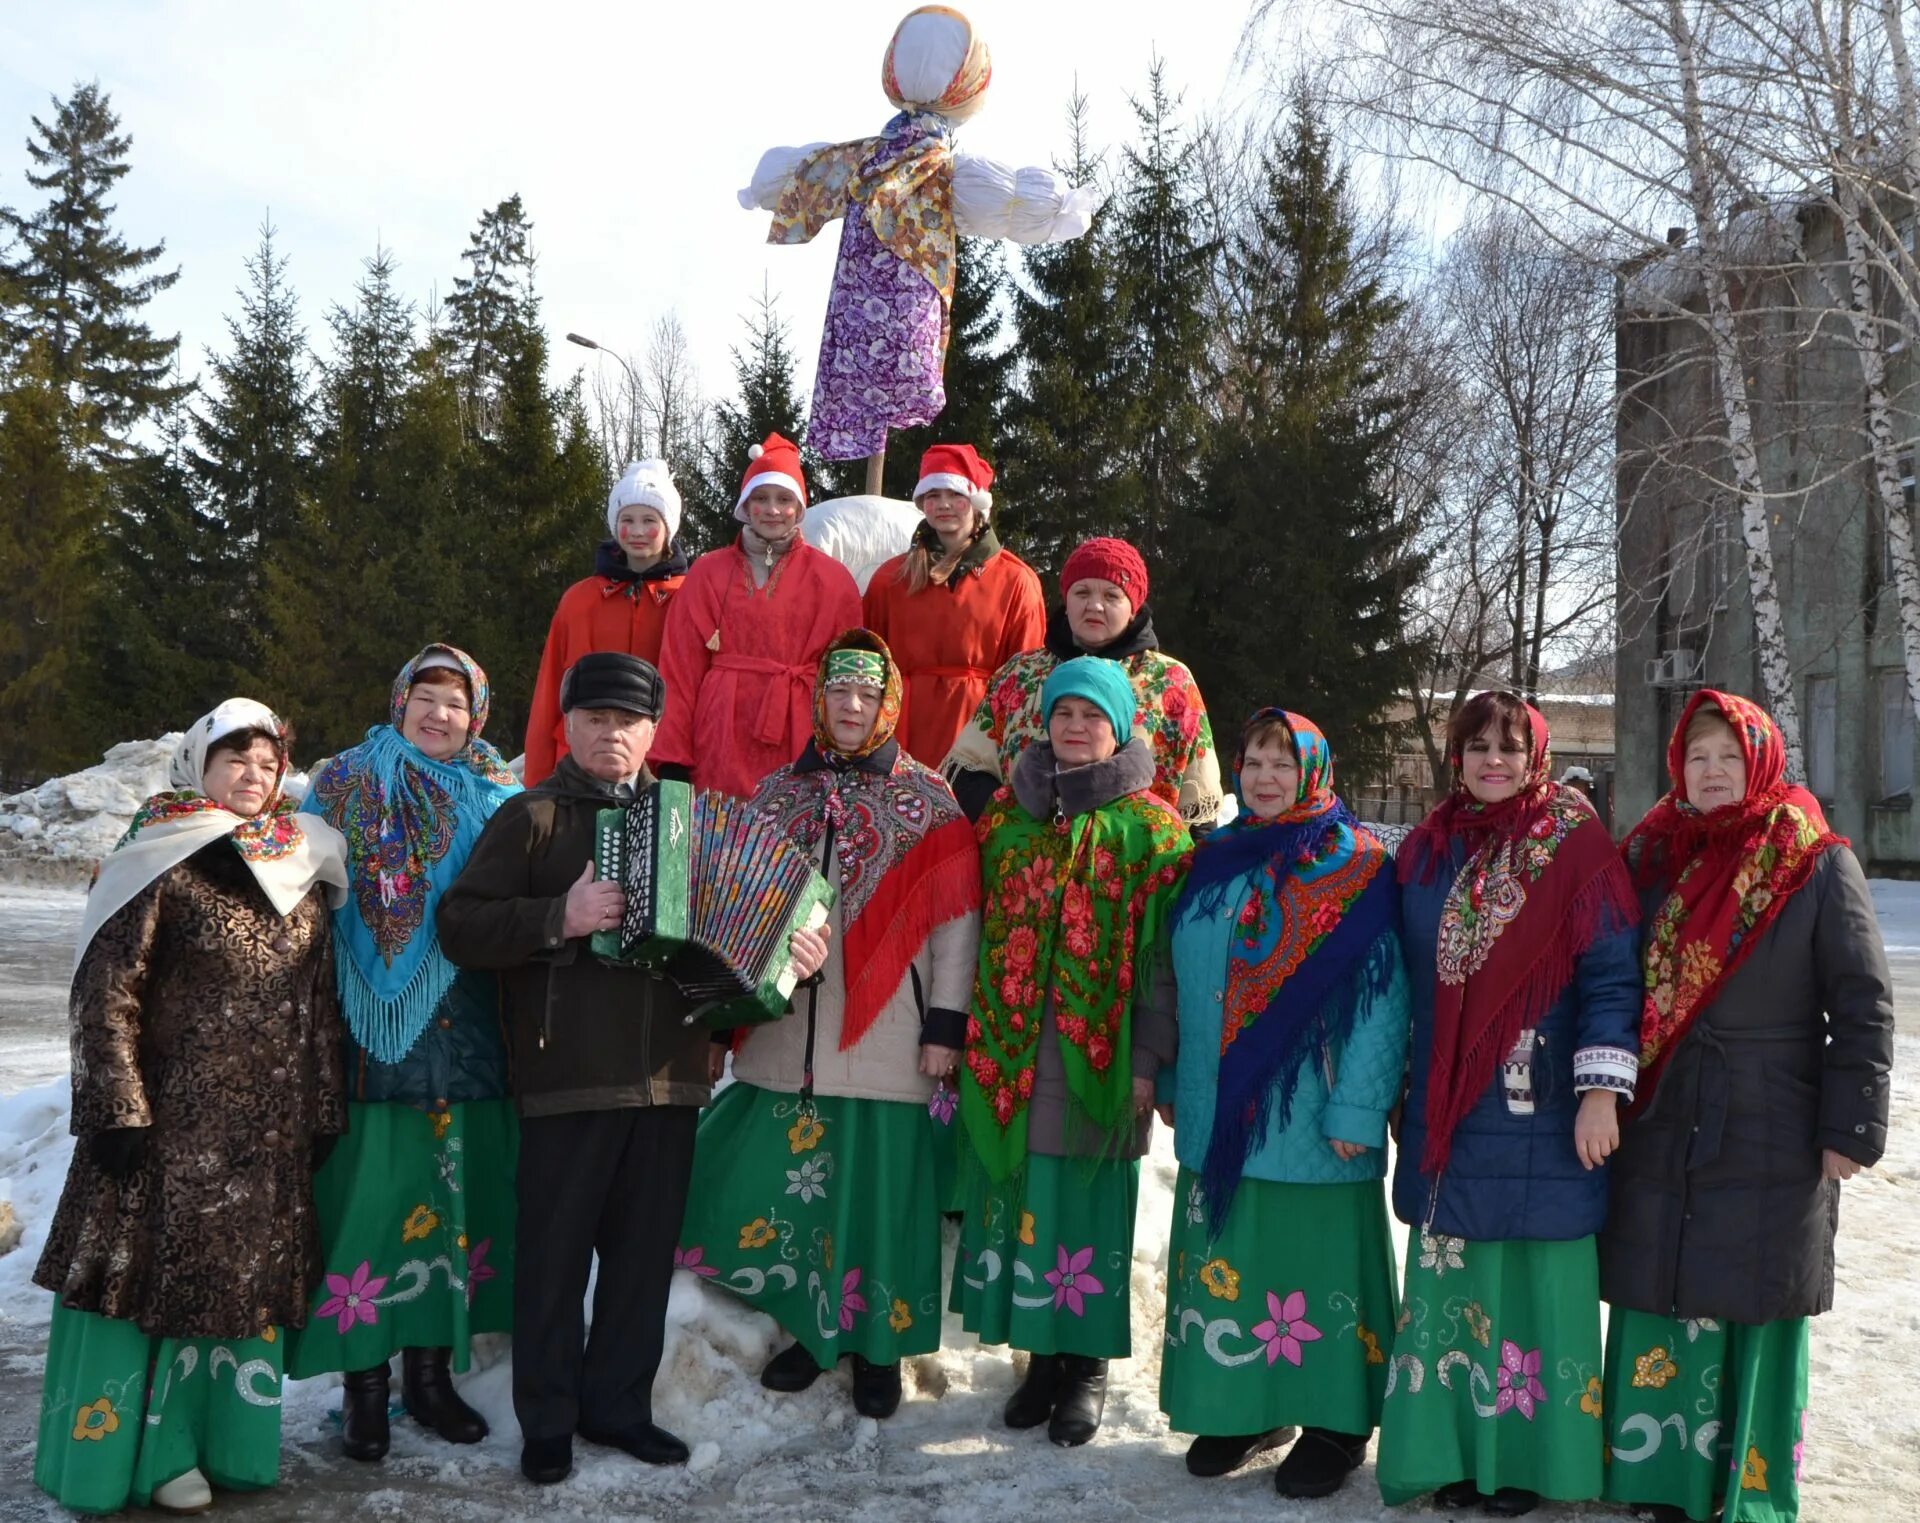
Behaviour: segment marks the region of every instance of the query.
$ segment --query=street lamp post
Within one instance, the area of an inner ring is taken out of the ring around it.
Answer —
[[[574,332],[569,332],[564,335],[567,342],[612,358],[625,373],[630,383],[631,417],[637,437],[639,432],[640,412],[644,393],[637,376],[629,364],[620,354],[581,334]]]

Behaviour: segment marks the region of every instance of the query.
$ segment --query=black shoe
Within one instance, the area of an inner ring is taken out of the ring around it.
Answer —
[[[852,1390],[854,1407],[860,1415],[877,1419],[885,1419],[893,1416],[903,1396],[899,1363],[881,1365],[871,1363],[857,1353],[853,1358],[853,1377]]]
[[[644,1463],[652,1465],[684,1465],[691,1455],[688,1446],[675,1435],[650,1422],[618,1431],[603,1431],[581,1426],[579,1435],[592,1443],[621,1450]]]
[[[1435,1505],[1443,1510],[1456,1511],[1478,1506],[1483,1500],[1476,1483],[1470,1479],[1451,1483],[1438,1489],[1432,1499]]]
[[[1519,1517],[1532,1512],[1538,1506],[1539,1498],[1538,1493],[1520,1488],[1502,1487],[1482,1500],[1483,1510],[1490,1515],[1500,1517]]]
[[[1238,1469],[1257,1454],[1285,1443],[1296,1431],[1291,1428],[1279,1428],[1260,1434],[1240,1436],[1203,1436],[1195,1438],[1187,1451],[1186,1467],[1193,1476],[1204,1478],[1224,1476]]]
[[[402,1353],[404,1409],[413,1419],[451,1444],[466,1445],[481,1443],[490,1431],[485,1419],[459,1397],[452,1383],[449,1367],[450,1349],[440,1348],[405,1348]]]
[[[390,1448],[389,1400],[390,1396],[390,1371],[387,1364],[366,1369],[346,1372],[343,1378],[342,1403],[342,1447],[347,1457],[364,1462],[375,1462],[384,1459]]]
[[[806,1390],[818,1379],[822,1372],[821,1367],[804,1345],[796,1342],[772,1358],[763,1369],[760,1378],[761,1384],[768,1389],[785,1393],[795,1393]]]
[[[1004,1424],[1011,1429],[1022,1430],[1038,1426],[1050,1419],[1059,1390],[1063,1371],[1063,1356],[1034,1354],[1030,1357],[1026,1377],[1009,1399],[1004,1410]]]
[[[1280,1496],[1297,1499],[1320,1498],[1334,1494],[1342,1487],[1349,1474],[1364,1461],[1370,1435],[1351,1435],[1308,1426],[1294,1447],[1275,1471],[1275,1487]]]
[[[1049,1440],[1057,1446],[1074,1447],[1086,1444],[1097,1432],[1102,1418],[1107,1385],[1108,1365],[1106,1360],[1069,1355],[1063,1357],[1063,1372],[1048,1431]]]
[[[573,1462],[571,1437],[564,1435],[556,1438],[528,1440],[523,1443],[521,1466],[524,1477],[538,1485],[552,1485],[565,1480],[571,1472]]]

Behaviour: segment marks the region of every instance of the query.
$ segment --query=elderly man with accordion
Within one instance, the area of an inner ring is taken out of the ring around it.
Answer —
[[[622,946],[654,947],[646,934],[659,905],[596,876],[596,849],[608,836],[602,817],[622,810],[658,824],[661,790],[645,765],[665,687],[652,665],[622,652],[583,655],[563,680],[561,701],[569,753],[540,785],[504,801],[437,911],[441,945],[454,965],[501,973],[515,1092],[522,1118],[515,1300],[514,1403],[523,1438],[522,1471],[537,1484],[561,1482],[570,1472],[574,1434],[657,1465],[685,1462],[687,1446],[652,1422],[651,1389],[663,1350],[665,1311],[687,1192],[698,1112],[710,1097],[704,1012],[716,1008],[683,987],[677,966],[619,955]],[[781,938],[777,989],[814,975],[826,958],[825,937],[800,928]],[[601,1260],[590,1337],[583,1337],[582,1307],[594,1254]],[[682,789],[680,826],[692,816]]]

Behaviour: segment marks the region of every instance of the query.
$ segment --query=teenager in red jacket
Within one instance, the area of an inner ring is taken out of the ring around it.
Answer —
[[[989,677],[1014,656],[1043,644],[1047,613],[1039,579],[1032,569],[1000,545],[990,525],[994,471],[970,445],[937,444],[924,453],[913,498],[924,516],[908,552],[883,564],[872,577],[864,597],[865,624],[887,642],[905,683],[905,700],[898,733],[910,757],[938,768],[986,693]]]
[[[524,782],[529,788],[544,780],[568,751],[560,705],[560,678],[581,655],[599,651],[625,652],[655,665],[659,660],[668,604],[687,578],[688,562],[676,543],[682,518],[682,503],[665,461],[656,459],[631,463],[608,497],[607,519],[610,538],[596,549],[594,574],[572,585],[562,596],[550,626],[534,694],[525,745]]]
[[[690,777],[696,786],[747,798],[767,774],[792,761],[813,733],[812,690],[818,660],[832,638],[861,624],[860,597],[852,575],[834,559],[804,543],[799,526],[807,503],[798,447],[776,433],[751,451],[734,510],[743,527],[736,543],[708,552],[695,562],[669,612],[659,665],[666,687],[666,708],[651,750],[658,770]]]

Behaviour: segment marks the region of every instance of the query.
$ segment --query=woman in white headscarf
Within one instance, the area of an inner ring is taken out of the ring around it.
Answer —
[[[211,1503],[210,1481],[232,1490],[270,1486],[278,1479],[283,1328],[301,1326],[321,1268],[311,1174],[346,1124],[329,907],[346,893],[344,840],[324,820],[294,814],[280,791],[288,760],[287,727],[264,704],[232,698],[193,725],[172,756],[168,790],[147,800],[98,874],[84,914],[71,996],[74,1158],[34,1281],[56,1294],[34,1479],[67,1508],[110,1513],[129,1504],[198,1512]]]

